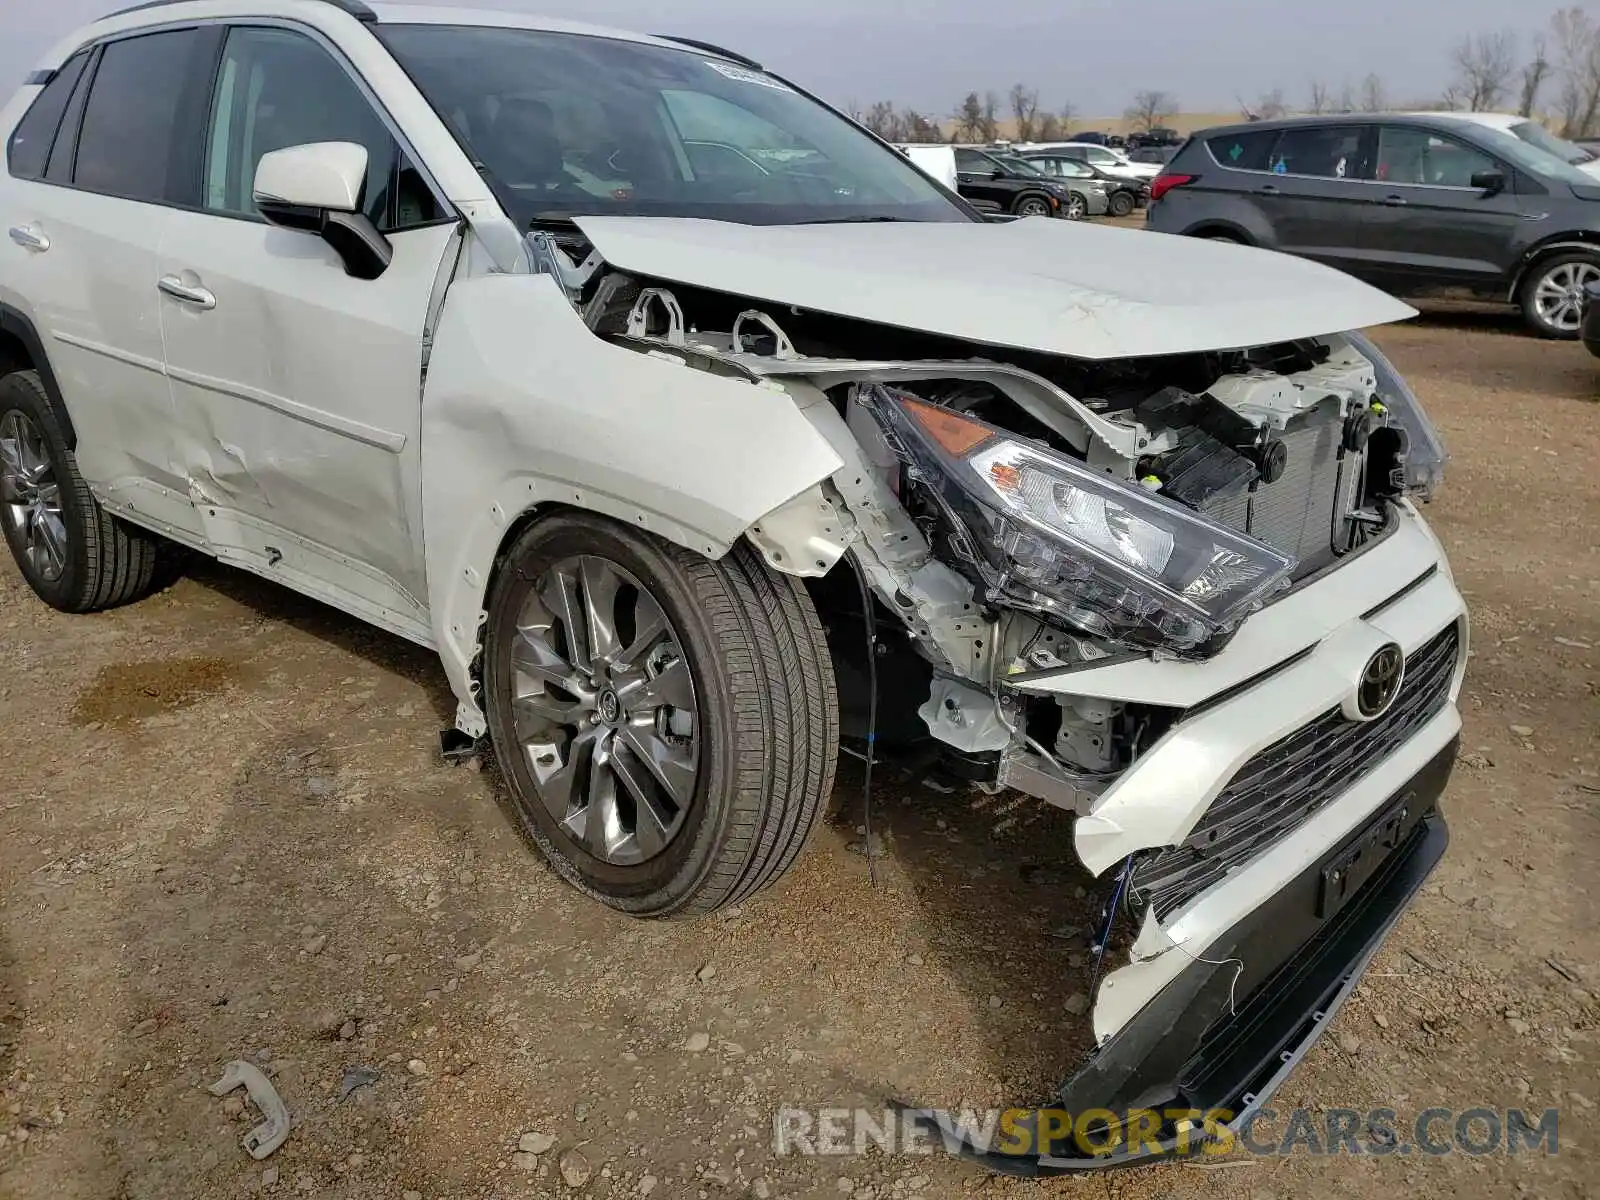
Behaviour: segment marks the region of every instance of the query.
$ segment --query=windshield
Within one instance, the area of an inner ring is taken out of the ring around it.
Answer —
[[[1595,156],[1578,145],[1554,135],[1537,122],[1528,120],[1511,127],[1511,132],[1521,140],[1557,156],[1570,164],[1576,165],[1593,161]]]
[[[1502,130],[1481,127],[1475,131],[1482,146],[1523,169],[1542,176],[1585,187],[1593,187],[1600,181],[1570,164],[1563,156],[1551,152]]]
[[[840,116],[768,75],[707,54],[587,35],[497,27],[396,24],[374,28],[484,174],[511,218],[526,229],[532,222],[586,215],[640,215],[708,218],[758,224],[861,220],[960,221],[973,218],[911,163]]]

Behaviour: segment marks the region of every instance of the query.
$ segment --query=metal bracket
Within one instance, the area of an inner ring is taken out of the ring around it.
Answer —
[[[627,332],[629,336],[638,338],[650,336],[649,325],[652,308],[657,304],[666,316],[668,327],[665,333],[659,336],[661,340],[672,346],[681,346],[685,344],[686,321],[682,309],[672,292],[661,288],[647,288],[640,293],[627,319]]]

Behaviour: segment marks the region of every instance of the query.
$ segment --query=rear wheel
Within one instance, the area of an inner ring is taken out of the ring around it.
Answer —
[[[83,479],[37,372],[22,371],[0,378],[0,527],[24,578],[42,600],[63,612],[84,613],[133,602],[158,587],[157,567],[160,539],[114,518],[102,508]]]
[[[1088,205],[1085,197],[1077,193],[1072,193],[1067,205],[1067,218],[1073,220],[1084,220],[1088,218]]]
[[[1135,198],[1126,191],[1116,191],[1109,197],[1109,210],[1112,216],[1120,218],[1128,216],[1135,209]]]
[[[1522,286],[1520,303],[1526,323],[1541,337],[1569,340],[1580,337],[1586,283],[1600,281],[1600,253],[1582,251],[1573,251],[1552,256],[1536,265],[1529,273]]]
[[[519,818],[557,872],[584,892],[619,910],[643,917],[699,914],[747,897],[781,876],[801,850],[832,787],[838,729],[832,666],[811,600],[797,581],[773,572],[743,543],[717,563],[606,519],[567,513],[535,524],[512,547],[491,591],[483,677],[491,735]]]

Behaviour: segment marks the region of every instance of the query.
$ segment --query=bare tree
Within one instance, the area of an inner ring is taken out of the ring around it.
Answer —
[[[899,115],[890,101],[879,101],[874,103],[863,113],[855,113],[857,121],[874,133],[886,140],[895,141],[901,140],[899,136]]]
[[[1361,86],[1359,106],[1362,112],[1381,112],[1388,108],[1387,90],[1383,81],[1376,73],[1369,73],[1363,81]]]
[[[913,143],[926,143],[941,142],[945,140],[938,121],[913,109],[906,109],[900,116],[903,133],[902,140]]]
[[[1455,86],[1466,111],[1496,111],[1510,90],[1516,71],[1517,49],[1515,33],[1508,29],[1496,33],[1469,35],[1458,42],[1453,51],[1453,60],[1456,73]]]
[[[1563,135],[1569,138],[1585,137],[1591,133],[1600,112],[1600,31],[1582,8],[1574,6],[1557,12],[1552,19],[1552,32],[1556,46],[1556,75],[1560,82],[1560,110],[1563,121]]]
[[[1037,90],[1029,88],[1018,82],[1011,89],[1009,95],[1009,103],[1015,122],[1015,136],[1018,141],[1030,142],[1036,139],[1039,107],[1039,99]]]
[[[982,111],[982,139],[986,142],[992,142],[998,139],[999,133],[999,122],[1000,100],[996,93],[990,91],[985,94]]]
[[[1148,131],[1170,120],[1178,111],[1178,103],[1170,93],[1160,90],[1147,90],[1136,93],[1132,103],[1125,111],[1125,119],[1134,126],[1135,131]]]
[[[1336,113],[1351,113],[1356,111],[1356,102],[1354,90],[1347,79],[1341,86],[1339,93],[1333,103],[1332,111]]]
[[[1543,89],[1553,67],[1549,59],[1545,37],[1541,34],[1535,38],[1531,57],[1521,70],[1520,83],[1520,99],[1517,111],[1521,116],[1531,117],[1538,104]]]
[[[1059,113],[1045,113],[1038,118],[1037,140],[1045,142],[1062,141],[1067,139],[1075,113],[1071,103],[1063,105]]]
[[[1274,120],[1287,115],[1288,110],[1282,89],[1276,87],[1259,95],[1254,106],[1255,117],[1264,120]]]
[[[985,141],[985,115],[983,101],[977,92],[969,92],[953,115],[956,133],[959,138],[969,141]]]
[[[1328,85],[1318,79],[1313,78],[1309,84],[1309,96],[1306,112],[1315,115],[1323,115],[1333,111],[1333,101]]]

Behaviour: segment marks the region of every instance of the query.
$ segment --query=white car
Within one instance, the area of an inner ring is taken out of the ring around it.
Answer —
[[[1046,150],[1077,159],[1115,176],[1138,181],[1149,181],[1162,172],[1161,164],[1134,162],[1123,152],[1115,148],[1092,143],[1057,142],[1053,143],[1031,143],[1016,148],[1019,152],[1032,153]]]
[[[1600,178],[1600,157],[1591,151],[1575,143],[1552,134],[1542,123],[1534,119],[1513,114],[1477,112],[1443,111],[1408,115],[1455,119],[1502,131],[1552,154],[1589,175]]]
[[[1078,854],[1104,882],[1112,951],[1090,1015],[1099,1053],[1062,1087],[1067,1109],[1193,1106],[1247,1119],[1317,1037],[1445,848],[1439,801],[1456,754],[1468,619],[1442,550],[1417,508],[1439,481],[1444,454],[1414,395],[1359,330],[1414,315],[1382,292],[1298,258],[1184,238],[1034,219],[991,224],[854,123],[749,60],[716,48],[495,12],[312,0],[178,0],[105,17],[58,44],[0,116],[0,523],[25,580],[46,604],[81,613],[139,599],[172,544],[215,556],[436,651],[458,702],[456,733],[496,755],[521,820],[560,874],[600,901],[637,916],[694,915],[746,898],[790,868],[830,794],[841,741],[868,756],[928,747],[984,789],[1014,788],[1075,813]],[[1070,1143],[1034,1146],[1024,1161],[969,1139],[968,1150],[1006,1169],[1067,1170],[1142,1157],[1147,1145],[1097,1157]],[[1158,1139],[1172,1149],[1187,1134],[1164,1117]]]

